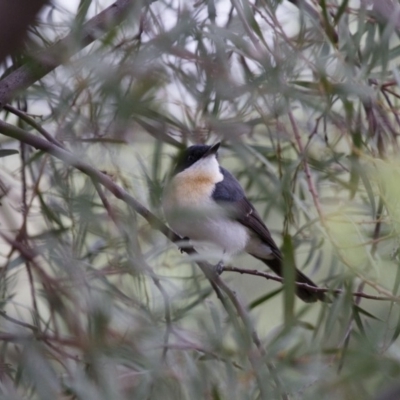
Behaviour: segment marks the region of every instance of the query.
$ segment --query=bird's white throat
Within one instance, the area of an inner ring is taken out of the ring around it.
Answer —
[[[200,159],[183,171],[177,174],[177,176],[190,176],[196,179],[200,177],[209,181],[215,184],[223,180],[223,176],[220,171],[220,167],[215,155],[211,155]]]

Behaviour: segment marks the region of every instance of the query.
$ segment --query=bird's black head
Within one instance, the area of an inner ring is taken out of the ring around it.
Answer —
[[[194,145],[189,147],[182,152],[178,157],[177,163],[174,171],[174,175],[175,175],[185,170],[202,158],[207,157],[211,155],[216,155],[220,145],[220,142],[219,142],[212,146],[204,145]]]

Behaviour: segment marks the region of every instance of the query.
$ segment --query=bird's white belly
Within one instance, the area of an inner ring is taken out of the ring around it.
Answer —
[[[202,242],[218,250],[227,258],[244,250],[249,240],[249,235],[247,230],[244,226],[237,222],[229,219],[218,216],[206,216],[203,210],[202,215],[185,218],[181,220],[174,218],[169,221],[172,228],[180,235],[184,237],[188,237],[192,240]]]

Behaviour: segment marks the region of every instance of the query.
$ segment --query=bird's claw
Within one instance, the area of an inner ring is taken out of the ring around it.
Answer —
[[[182,242],[189,242],[190,240],[190,238],[188,237],[183,237],[182,240]],[[179,247],[179,251],[181,252],[182,255],[185,251],[185,249],[183,247]]]
[[[224,264],[222,260],[218,262],[214,267],[214,269],[217,275],[221,275],[224,270]]]

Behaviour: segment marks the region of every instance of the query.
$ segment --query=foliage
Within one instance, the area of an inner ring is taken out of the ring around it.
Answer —
[[[1,253],[1,373],[0,398],[143,399],[374,399],[400,378],[399,341],[399,263],[400,207],[398,150],[400,23],[390,1],[358,2],[354,0],[311,1],[223,0],[131,2],[119,24],[113,21],[97,36],[97,25],[88,29],[87,21],[106,7],[99,1],[83,0],[73,12],[55,3],[42,10],[38,24],[30,29],[25,50],[5,60],[0,88],[26,68],[39,74],[33,84],[9,88],[12,99],[1,113]],[[239,256],[232,265],[260,270],[259,276],[225,271],[220,278],[212,276],[201,256],[180,254],[175,245],[161,233],[169,234],[154,216],[163,218],[159,200],[176,155],[185,144],[222,140],[221,162],[238,177],[287,256],[329,292],[330,303],[305,304],[291,296],[294,287],[272,282],[257,261]],[[51,45],[67,34],[69,39],[52,50]],[[120,185],[134,197],[129,199]]]

